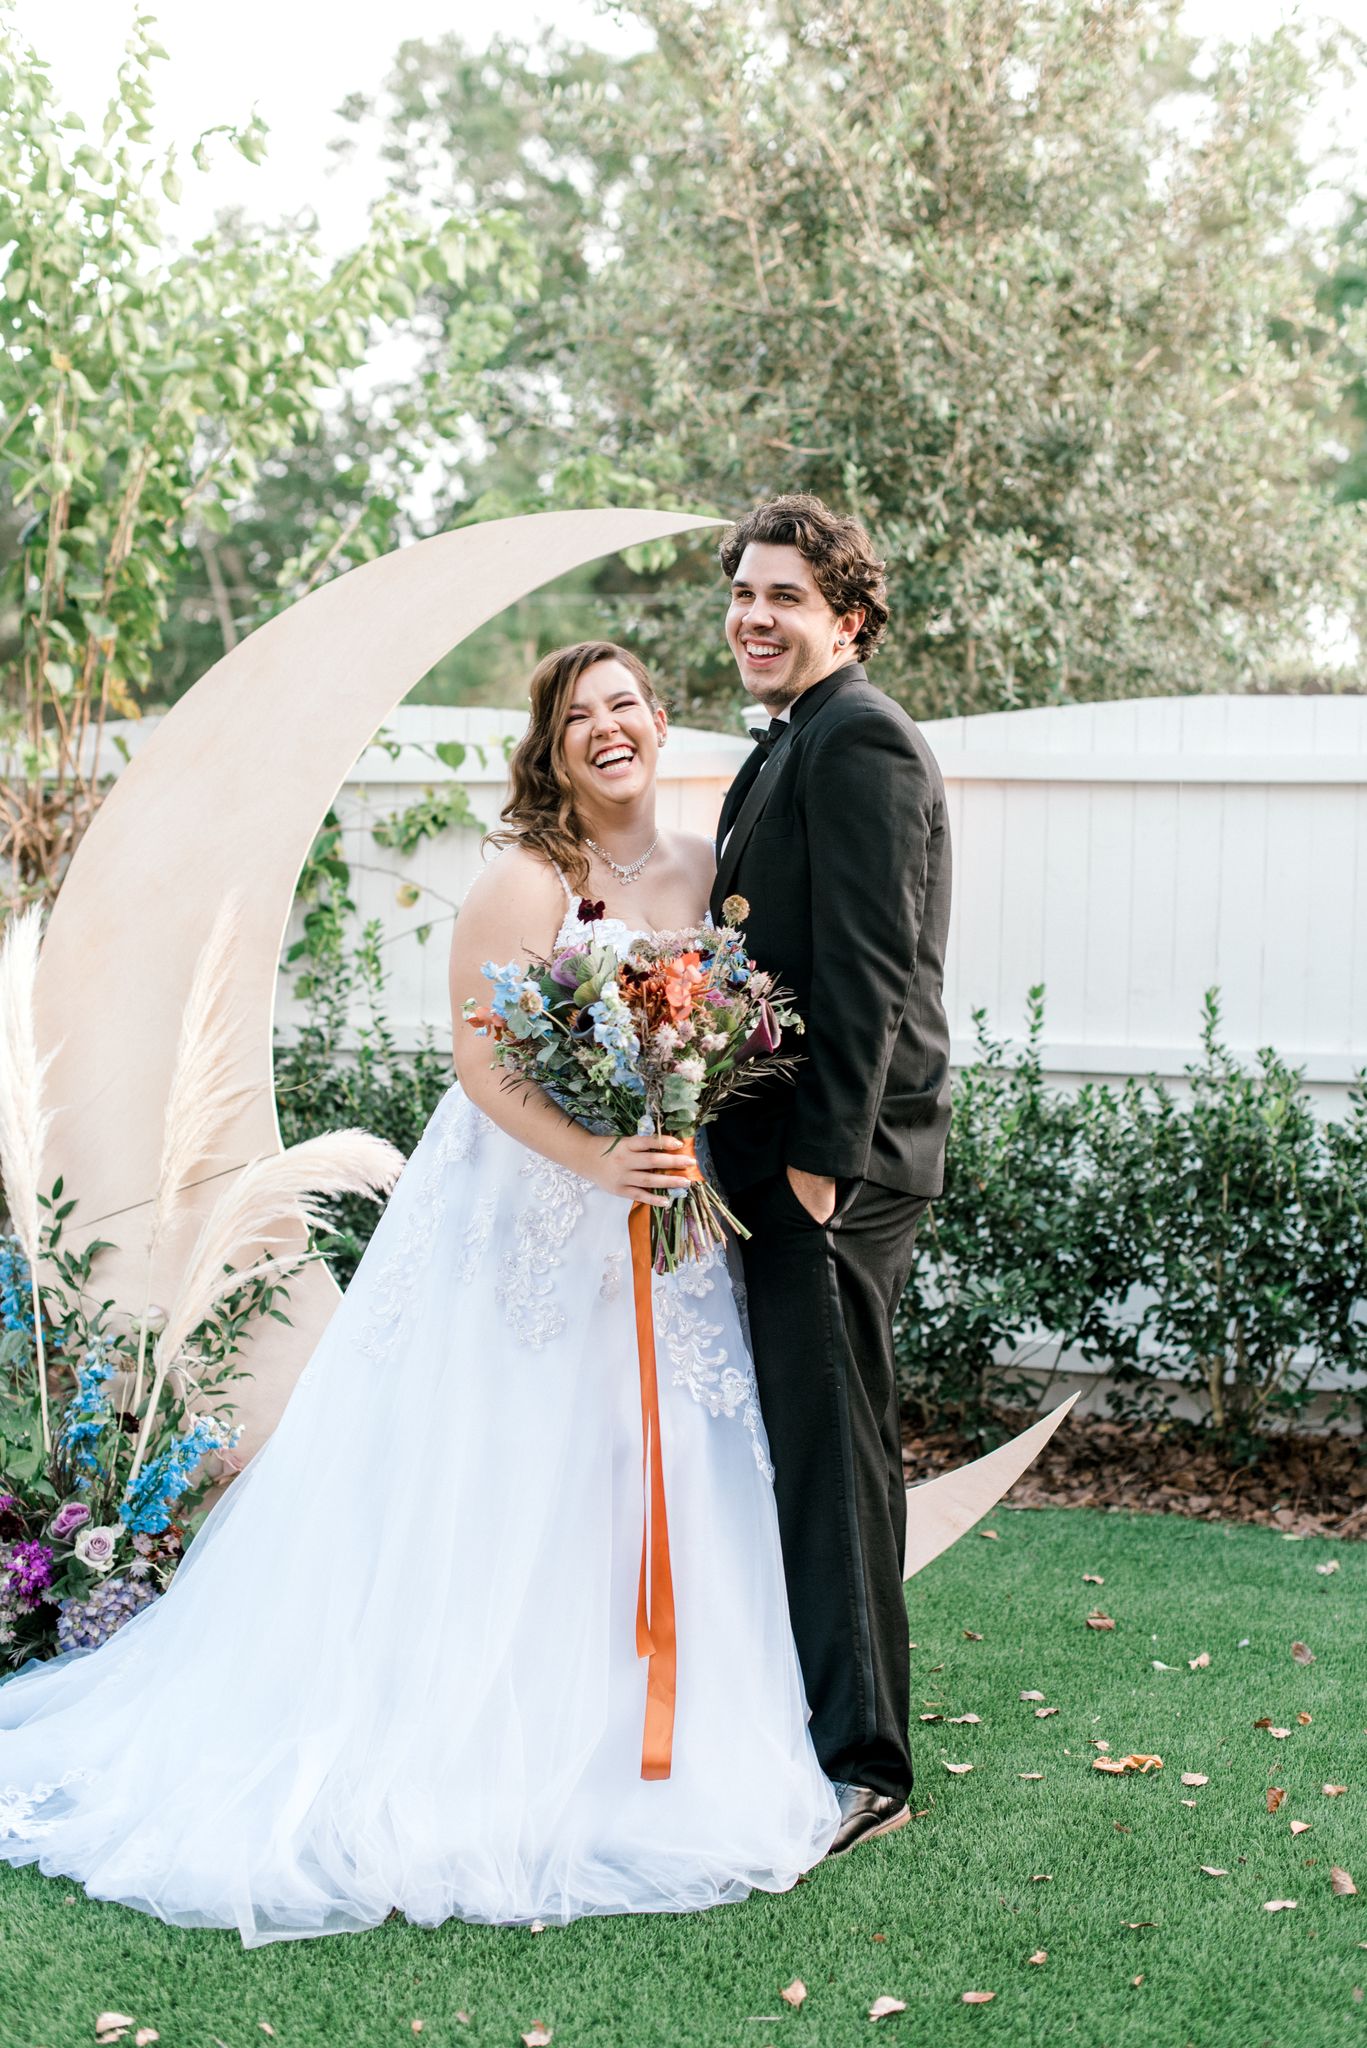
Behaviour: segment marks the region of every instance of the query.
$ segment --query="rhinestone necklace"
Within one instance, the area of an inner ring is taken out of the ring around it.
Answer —
[[[614,860],[596,841],[586,835],[586,843],[609,869],[620,884],[627,885],[633,882],[644,868],[658,846],[658,834],[651,844],[641,856],[633,862],[623,865]]]

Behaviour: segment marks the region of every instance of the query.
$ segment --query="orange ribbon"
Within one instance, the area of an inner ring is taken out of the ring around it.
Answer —
[[[636,1622],[637,1656],[649,1659],[641,1773],[643,1780],[661,1780],[670,1777],[677,1677],[677,1636],[660,1433],[660,1413],[652,1297],[651,1207],[641,1202],[632,1206],[629,1221],[642,1408],[643,1530]],[[703,1179],[691,1143],[677,1161],[690,1182]]]

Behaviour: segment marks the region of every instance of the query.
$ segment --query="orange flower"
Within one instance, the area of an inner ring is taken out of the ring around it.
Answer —
[[[688,1017],[693,1007],[695,992],[704,980],[700,953],[688,952],[666,966],[664,980],[665,996],[673,1019],[676,1023]]]

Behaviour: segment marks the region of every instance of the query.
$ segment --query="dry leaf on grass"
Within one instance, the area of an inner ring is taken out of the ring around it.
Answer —
[[[1022,1702],[1042,1701],[1045,1699],[1045,1694],[1038,1690],[1025,1690],[1020,1692],[1019,1696]]]
[[[1290,1821],[1290,1832],[1294,1836],[1310,1830],[1312,1824],[1297,1820]]]
[[[463,2025],[467,2025],[471,2024],[470,2015],[466,2012],[462,2010],[458,2010],[454,2016],[457,2022]]]
[[[525,2048],[548,2048],[552,2040],[552,2029],[540,2021],[536,2021],[530,2030],[522,2033],[521,2038]]]
[[[1047,1962],[1048,1958],[1047,1951],[1043,1950],[1038,1950],[1027,1959],[1029,1964],[1034,1965],[1042,1965]]]
[[[1057,1715],[1060,1710],[1056,1707],[1044,1706],[1035,1709],[1035,1718],[1048,1718]]]
[[[1122,1758],[1099,1757],[1093,1761],[1092,1769],[1113,1774],[1119,1774],[1132,1771],[1143,1774],[1163,1769],[1163,1760],[1160,1756],[1135,1753]]]
[[[1144,1980],[1144,1973],[1139,1973],[1130,1980],[1131,1988],[1137,1988],[1143,1984]]]
[[[1213,1866],[1200,1866],[1201,1873],[1212,1878],[1219,1878],[1228,1875],[1229,1871],[1225,1868]]]
[[[906,2010],[906,2003],[885,1994],[879,1996],[869,2009],[869,2019],[875,2021]]]
[[[996,1995],[994,1992],[988,1991],[970,1990],[962,1993],[962,2002],[968,2004],[983,2004],[993,2001]]]
[[[969,1763],[956,1763],[944,1762],[943,1766],[951,1775],[965,1775],[975,1767]]]
[[[1345,1868],[1335,1865],[1330,1868],[1331,1889],[1336,1896],[1356,1896],[1357,1888],[1350,1874]]]
[[[1337,1572],[1340,1568],[1337,1558],[1315,1566],[1316,1573],[1320,1575],[1330,1575]]]
[[[1284,1788],[1272,1787],[1266,1791],[1266,1807],[1269,1814],[1275,1814],[1283,1803],[1287,1795]]]
[[[1184,1786],[1195,1787],[1205,1786],[1209,1782],[1208,1775],[1194,1772],[1186,1772],[1181,1775],[1180,1781]]]
[[[1288,1728],[1280,1728],[1267,1725],[1267,1731],[1272,1738],[1281,1740],[1289,1737],[1292,1731]]]
[[[1152,1662],[1152,1668],[1159,1671],[1170,1671],[1177,1668],[1155,1658]]]
[[[1128,1930],[1136,1930],[1156,1927],[1159,1923],[1149,1922],[1128,1922],[1124,1924]]]
[[[1105,1631],[1114,1630],[1116,1625],[1114,1619],[1098,1608],[1093,1610],[1086,1618],[1086,1625],[1094,1630]]]
[[[949,1718],[949,1725],[980,1725],[980,1717],[972,1712],[963,1715]]]
[[[1047,1882],[1052,1881],[1052,1873],[1042,1873],[1031,1875],[1030,1882]]]
[[[1185,1807],[1195,1809],[1198,1803],[1193,1799],[1183,1799],[1179,1802]]]
[[[979,1535],[986,1540],[999,1540],[998,1533],[995,1529],[987,1529],[979,1531]]]
[[[1204,1650],[1195,1657],[1187,1660],[1191,1670],[1209,1668],[1211,1661],[1210,1654]]]
[[[1345,1794],[1348,1789],[1346,1785],[1326,1783],[1322,1785],[1322,1795],[1328,1797],[1336,1797]]]
[[[107,2011],[97,2015],[94,2024],[96,2034],[106,2034],[118,2029],[126,2029],[137,2024],[132,2016],[121,2015],[111,2011]]]
[[[1305,1643],[1297,1640],[1292,1643],[1290,1653],[1293,1660],[1303,1666],[1309,1665],[1316,1661],[1315,1655]]]
[[[966,1628],[962,1631],[964,1639],[972,1641],[981,1641],[984,1639],[981,1633]]]
[[[138,2030],[134,2036],[135,2048],[151,2048],[151,2044],[157,2043],[160,2038],[159,2033],[154,2029],[145,2027]]]
[[[795,2009],[800,2008],[807,1995],[807,1987],[801,1978],[797,1977],[786,1987],[780,1991],[779,1996],[787,2004]]]
[[[1018,1778],[1030,1781],[1037,1781],[1042,1779],[1044,1774],[1040,1772],[1018,1773]]]
[[[1103,1576],[1098,1574],[1090,1573],[1086,1573],[1082,1575],[1082,1582],[1088,1584],[1101,1585],[1105,1583]]]
[[[944,1718],[943,1715],[937,1712],[926,1712],[919,1715],[919,1720],[924,1723],[928,1723],[939,1722]]]
[[[1312,1725],[1312,1717],[1310,1713],[1302,1711],[1296,1715],[1297,1725],[1304,1726]]]
[[[1276,1900],[1265,1903],[1264,1910],[1271,1912],[1276,1912],[1284,1910],[1295,1909],[1297,1905],[1296,1900]]]
[[[1111,1745],[1108,1740],[1098,1738],[1093,1740],[1092,1746],[1102,1753],[1109,1753]]]

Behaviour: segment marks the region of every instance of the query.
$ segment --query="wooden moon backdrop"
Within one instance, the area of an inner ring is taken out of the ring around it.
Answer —
[[[330,804],[373,734],[439,658],[500,611],[557,577],[615,551],[718,522],[669,512],[608,509],[541,513],[458,529],[361,565],[306,596],[230,651],[176,704],[117,780],[76,852],[52,913],[42,951],[37,993],[40,1048],[57,1048],[47,1081],[55,1116],[47,1153],[47,1185],[60,1173],[78,1206],[67,1223],[66,1241],[113,1240],[94,1269],[97,1289],[136,1315],[144,1299],[149,1218],[181,1015],[196,961],[224,895],[236,888],[244,900],[233,1020],[239,1074],[251,1092],[190,1199],[180,1226],[159,1250],[150,1299],[160,1304],[224,1173],[282,1149],[273,1088],[272,1025],[279,961],[299,872]],[[291,1327],[264,1320],[243,1355],[251,1374],[237,1400],[246,1456],[267,1438],[341,1295],[321,1260],[289,1280]]]

